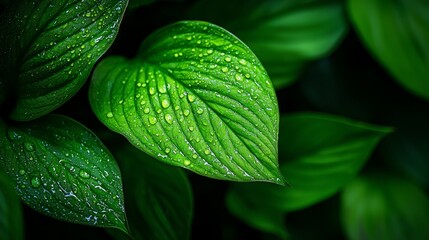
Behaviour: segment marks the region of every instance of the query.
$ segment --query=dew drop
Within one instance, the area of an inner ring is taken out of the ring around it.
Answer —
[[[20,169],[19,172],[20,175],[23,175],[27,172],[23,169]]]
[[[193,154],[192,157],[192,158],[196,159],[198,157],[197,154]]]
[[[211,49],[207,50],[208,55],[209,54],[212,54],[214,52],[212,51],[214,50]]]
[[[159,92],[162,93],[166,93],[167,91],[166,92],[166,87],[167,86],[163,85],[159,87]]]
[[[32,143],[28,142],[24,143],[24,146],[27,151],[34,151],[34,145]]]
[[[190,94],[188,94],[188,97],[187,95],[189,102],[194,102],[196,98],[194,95]]]
[[[202,108],[198,108],[197,111],[197,113],[201,115],[204,111]]]
[[[149,123],[152,125],[156,124],[157,120],[157,118],[153,116],[149,116]]]
[[[207,149],[203,152],[207,155],[209,155],[211,151],[208,149]]]
[[[243,79],[241,75],[239,74],[238,73],[235,77],[236,80],[238,81],[242,81]]]
[[[37,188],[41,186],[41,182],[39,178],[40,177],[33,177],[31,180],[31,186],[35,188]]]
[[[183,162],[185,166],[189,166],[191,163],[191,161],[186,159],[187,160],[183,160],[185,161]]]
[[[140,103],[141,105],[145,105],[146,103],[145,99],[144,101],[143,99]]]
[[[170,114],[166,114],[165,117],[164,117],[167,123],[172,124],[173,123],[173,119],[171,115]]]
[[[168,101],[169,100],[164,99],[164,101],[163,99],[161,104],[163,108],[168,108],[170,105]]]
[[[150,110],[147,106],[143,111],[145,112],[143,113],[147,113],[146,114],[150,112]]]
[[[166,154],[169,154],[171,150],[170,148],[166,148],[165,151]]]
[[[251,74],[246,73],[245,76],[248,80],[251,76],[249,75]]]
[[[150,86],[149,91],[150,95],[154,95],[156,91],[155,88],[151,87]]]
[[[223,67],[221,69],[223,73],[224,71],[224,73],[228,72],[228,68],[227,67]]]
[[[90,174],[87,172],[83,170],[80,170],[79,175],[80,177],[86,179],[90,178]]]
[[[244,59],[240,59],[242,60],[239,60],[239,63],[242,65],[246,65],[246,61]]]
[[[195,128],[191,126],[190,128],[189,126],[189,131],[191,131],[191,133],[194,129]]]
[[[188,109],[185,109],[183,112],[183,113],[185,116],[189,116],[190,112]]]
[[[229,57],[225,57],[225,61],[227,62],[231,62],[231,58]]]
[[[112,118],[113,117],[113,113],[111,112],[109,112],[105,115],[109,118]]]
[[[19,140],[21,137],[19,134],[12,130],[9,130],[8,133],[8,138],[13,141]]]

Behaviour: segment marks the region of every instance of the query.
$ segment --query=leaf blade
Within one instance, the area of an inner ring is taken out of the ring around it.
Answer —
[[[2,125],[0,140],[3,147],[0,153],[1,166],[14,182],[16,190],[22,201],[32,208],[42,213],[55,218],[71,222],[95,226],[114,227],[127,233],[122,190],[122,184],[119,169],[110,153],[96,136],[82,125],[66,117],[59,115],[48,115],[37,120],[12,126]]]
[[[189,169],[197,173],[215,178],[239,181],[269,181],[281,184],[283,180],[278,171],[277,154],[278,108],[277,100],[271,83],[264,69],[252,52],[234,36],[217,26],[204,22],[183,21],[166,27],[151,35],[142,45],[141,51],[137,59],[129,60],[119,57],[107,58],[96,67],[90,88],[90,103],[98,118],[113,130],[124,135],[136,146],[159,160]],[[203,68],[203,66],[209,66],[213,68]],[[197,69],[202,62],[201,69]]]
[[[0,82],[12,90],[8,99],[17,100],[10,116],[14,120],[31,120],[50,112],[60,106],[74,95],[84,83],[96,61],[104,54],[113,42],[128,1],[124,0],[115,0],[99,2],[85,2],[77,1],[34,1],[30,4],[25,1],[15,1],[11,7],[6,10],[2,20],[1,31],[5,33],[1,35]]]
[[[20,240],[24,239],[23,234],[23,229],[22,210],[20,201],[13,188],[13,185],[8,176],[0,169],[0,239],[11,240]]]

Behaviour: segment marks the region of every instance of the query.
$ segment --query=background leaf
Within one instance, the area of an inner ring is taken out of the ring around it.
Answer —
[[[150,157],[134,147],[128,145],[117,150],[115,155],[121,167],[122,171],[128,173],[124,175],[125,195],[130,230],[132,235],[135,240],[151,239],[156,240],[166,239],[171,240],[176,239],[184,240],[190,237],[191,224],[193,213],[193,203],[192,190],[188,178],[182,170],[162,163]],[[116,239],[128,239],[127,236],[112,232]]]
[[[34,121],[8,126],[1,124],[0,141],[2,148],[0,148],[0,163],[3,168],[16,184],[16,189],[23,202],[32,208],[49,216],[62,220],[95,226],[119,228],[126,233],[124,205],[120,172],[118,166],[109,152],[96,136],[82,125],[66,117],[58,115],[48,115]]]
[[[12,182],[6,174],[0,169],[0,239],[5,240],[23,240],[23,225],[21,205],[20,201],[14,190]]]
[[[5,11],[1,19],[0,52],[0,85],[5,85],[12,90],[8,92],[11,104],[15,103],[10,117],[17,120],[27,120],[34,119],[52,111],[71,98],[80,88],[88,77],[93,66],[100,56],[109,48],[116,36],[120,22],[128,1],[124,0],[92,1],[53,1],[44,0],[40,1],[15,1]]]
[[[170,25],[151,35],[142,45],[139,57],[133,60],[127,60],[121,57],[111,57],[101,62],[95,70],[90,89],[90,104],[98,118],[111,129],[124,135],[136,146],[161,161],[189,169],[199,174],[213,178],[240,181],[267,181],[282,184],[283,180],[278,170],[277,155],[278,111],[277,101],[273,87],[264,69],[253,53],[239,40],[223,29],[210,23],[185,21]]]
[[[344,228],[350,240],[365,239],[389,240],[410,239],[421,240],[429,238],[429,229],[427,226],[429,215],[429,200],[426,194],[420,189],[412,183],[397,177],[377,173],[372,175],[358,178],[347,186],[342,193],[342,216]]]
[[[291,0],[287,1],[277,0],[260,1],[256,0],[246,1],[246,5],[239,1],[220,0],[204,0],[195,2],[186,17],[192,19],[206,20],[220,25],[237,35],[240,39],[250,47],[266,68],[269,75],[277,89],[291,84],[301,72],[308,62],[326,56],[335,49],[346,33],[348,28],[344,10],[344,2],[340,0]]]
[[[429,40],[429,16],[426,11],[429,7],[429,2],[424,0],[399,1],[389,0],[368,0],[364,1],[356,0],[349,0],[348,8],[351,19],[362,40],[368,47],[374,55],[395,78],[401,84],[407,89],[419,96],[429,100],[429,81],[427,77],[429,74],[428,66],[429,58],[429,48],[427,44]]]
[[[227,198],[228,207],[232,213],[245,222],[249,222],[250,211],[257,212],[268,211],[264,210],[285,212],[297,210],[307,207],[331,196],[352,179],[359,171],[381,138],[391,131],[389,128],[374,126],[335,116],[313,113],[302,113],[284,116],[281,120],[279,138],[281,169],[282,173],[288,178],[291,188],[282,188],[273,185],[259,184],[235,184],[228,193]],[[253,206],[245,211],[235,208],[240,205]]]

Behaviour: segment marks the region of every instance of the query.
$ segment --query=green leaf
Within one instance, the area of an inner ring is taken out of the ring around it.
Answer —
[[[161,161],[186,168],[202,175],[218,179],[241,181],[266,181],[283,184],[284,180],[279,172],[277,160],[278,106],[274,89],[263,67],[252,52],[234,36],[218,26],[205,22],[184,21],[167,26],[152,34],[142,45],[141,50],[137,58],[130,60],[120,57],[111,57],[104,60],[96,67],[90,86],[90,102],[93,110],[101,121],[111,129],[126,136],[132,144]]]
[[[9,99],[16,102],[10,117],[16,120],[27,120],[34,119],[50,112],[60,106],[74,95],[88,78],[94,64],[105,51],[109,48],[116,36],[120,22],[127,4],[128,0],[88,1],[73,0],[69,1],[52,1],[46,0],[34,1],[15,1],[5,12],[1,19],[0,52],[0,86],[4,85],[11,89],[9,93]]]
[[[11,181],[7,175],[0,169],[0,239],[5,240],[23,240],[23,227],[22,214],[21,203],[14,190],[13,185]]]
[[[283,188],[279,186],[258,183],[233,185],[228,194],[228,198],[234,198],[244,206],[249,205],[254,206],[242,212],[237,207],[240,203],[231,204],[228,200],[228,207],[233,214],[244,221],[251,221],[248,217],[257,212],[261,212],[264,208],[273,211],[287,212],[302,209],[319,202],[335,194],[357,174],[381,138],[391,131],[391,129],[362,123],[335,116],[313,113],[301,113],[282,117],[280,127],[279,143],[280,149],[279,155],[282,162],[281,172],[288,178],[291,188]]]
[[[417,95],[429,101],[429,81],[427,77],[429,74],[428,61],[429,63],[429,48],[427,44],[429,41],[429,18],[426,10],[429,8],[429,2],[425,0],[395,1],[390,0],[350,0],[348,6],[349,12],[353,23],[362,40],[372,52],[374,55],[395,78],[401,84],[407,89]]]
[[[422,240],[429,239],[429,229],[427,225],[429,218],[429,199],[423,190],[412,183],[394,176],[377,173],[369,176],[358,178],[347,186],[344,190],[341,197],[341,201],[342,220],[345,231],[349,239],[354,240],[362,239],[391,240],[409,239]]]
[[[235,34],[252,49],[266,68],[268,73],[277,89],[291,84],[301,72],[308,62],[329,55],[342,40],[348,29],[347,21],[344,12],[344,2],[340,0],[309,0],[305,1],[299,0],[272,0],[264,1],[254,0],[246,1],[246,5],[239,1],[218,0],[205,0],[196,2],[187,15],[188,18],[206,20],[221,25]]]
[[[127,146],[119,149],[115,155],[123,172],[127,173],[124,177],[125,194],[126,204],[128,211],[128,217],[131,234],[135,240],[141,240],[146,239],[157,240],[166,239],[171,240],[175,239],[182,240],[189,239],[193,212],[193,200],[191,187],[187,177],[181,169],[173,167],[157,161],[139,150],[131,146]],[[128,239],[125,235],[115,234],[112,232],[116,239]]]
[[[97,137],[89,130],[74,120],[58,115],[48,115],[33,121],[7,126],[1,122],[0,143],[0,163],[3,168],[16,184],[16,189],[23,202],[32,208],[49,216],[62,220],[95,226],[108,227],[115,227],[127,233],[120,171],[113,157]]]

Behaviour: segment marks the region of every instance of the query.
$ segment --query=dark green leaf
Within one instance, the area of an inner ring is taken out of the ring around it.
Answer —
[[[429,74],[428,61],[429,63],[429,48],[427,43],[429,42],[429,15],[426,10],[429,9],[429,2],[425,0],[411,0],[405,1],[383,0],[350,0],[348,8],[350,13],[351,19],[361,38],[375,56],[396,79],[406,88],[417,95],[429,101],[429,81],[427,77]]]
[[[121,178],[119,169],[114,159],[102,143],[92,132],[73,120],[59,115],[48,115],[36,120],[11,126],[1,123],[0,130],[0,163],[3,168],[16,184],[16,189],[23,202],[32,208],[49,216],[59,219],[82,224],[105,227],[114,227],[127,232],[125,225],[125,217]]]
[[[139,150],[131,146],[127,146],[117,151],[115,155],[117,158],[123,172],[128,173],[124,176],[125,196],[130,230],[132,235],[135,240],[142,240],[146,239],[157,240],[167,239],[172,240],[176,239],[181,240],[189,239],[193,212],[193,200],[191,187],[187,177],[181,169],[173,167],[157,161]],[[127,239],[125,235],[113,234],[118,239]]]
[[[23,226],[21,204],[19,199],[14,190],[13,185],[11,181],[7,175],[0,169],[0,239],[5,240],[23,240]]]
[[[348,28],[344,12],[343,0],[291,0],[287,1],[281,0],[268,0],[263,1],[255,0],[246,1],[246,5],[239,1],[221,0],[203,0],[196,3],[188,14],[187,18],[206,20],[221,25],[235,34],[251,48],[265,66],[276,88],[284,87],[292,83],[300,73],[303,68],[308,62],[327,55],[340,43]]]
[[[279,186],[258,183],[254,184],[235,184],[228,194],[228,198],[233,198],[245,206],[254,206],[246,211],[240,211],[234,206],[239,206],[239,203],[232,204],[228,202],[230,211],[244,221],[249,222],[250,211],[256,213],[265,208],[274,211],[286,212],[304,208],[323,200],[333,195],[356,175],[370,155],[381,138],[391,131],[389,128],[374,126],[334,116],[314,113],[302,113],[286,116],[281,119],[279,144],[280,148],[281,171],[287,178],[292,188],[286,188]]]
[[[370,176],[358,178],[346,187],[342,194],[342,219],[345,231],[350,240],[356,240],[362,239],[371,240],[398,240],[405,239],[422,240],[429,239],[429,229],[427,224],[429,221],[429,200],[425,193],[412,183],[396,177],[383,175],[378,173]]]
[[[211,23],[186,21],[173,24],[161,29],[149,37],[143,44],[139,56],[131,61],[121,57],[110,57],[100,63],[95,70],[90,89],[90,103],[98,118],[111,129],[126,136],[135,146],[161,161],[189,169],[199,174],[213,178],[240,181],[267,181],[282,184],[284,181],[278,169],[277,157],[278,109],[277,100],[272,84],[263,67],[252,52],[241,42],[227,31]]]
[[[88,77],[93,66],[100,56],[109,48],[116,36],[121,19],[128,1],[124,0],[92,1],[73,0],[69,1],[52,1],[46,0],[34,1],[16,1],[7,9],[1,19],[0,52],[0,85],[6,85],[11,88],[9,99],[18,101],[10,117],[17,120],[25,120],[34,119],[55,109],[72,97],[79,89]]]

